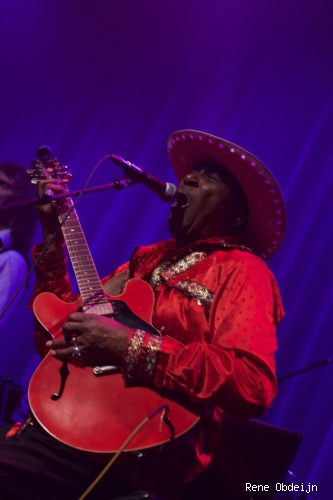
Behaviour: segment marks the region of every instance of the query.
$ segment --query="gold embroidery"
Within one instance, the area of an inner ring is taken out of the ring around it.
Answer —
[[[175,286],[175,288],[179,289],[192,299],[195,299],[199,305],[210,306],[213,300],[214,296],[212,292],[207,288],[203,285],[194,281],[179,281]]]
[[[151,277],[149,283],[154,289],[162,280],[161,279],[160,273],[166,269],[170,264],[170,262],[164,262],[154,269],[151,275]]]
[[[128,379],[132,378],[137,367],[138,366],[146,332],[145,331],[136,329],[133,334],[132,338],[130,340],[127,350],[125,361],[125,375]]]
[[[147,344],[144,368],[144,373],[151,377],[153,376],[156,368],[158,356],[161,346],[162,342],[162,338],[157,336],[151,336]]]
[[[205,258],[207,254],[204,252],[198,252],[193,252],[181,259],[177,262],[173,264],[169,261],[163,263],[156,268],[153,272],[151,276],[150,282],[151,286],[156,287],[163,280],[168,280],[174,278],[176,275],[184,272],[190,268],[195,264],[199,262]]]

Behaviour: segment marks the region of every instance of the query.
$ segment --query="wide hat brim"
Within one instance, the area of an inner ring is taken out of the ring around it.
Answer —
[[[204,161],[220,164],[225,168],[235,177],[242,188],[247,199],[249,210],[249,219],[244,235],[243,243],[247,246],[257,255],[266,260],[275,254],[282,242],[285,233],[286,223],[286,213],[284,200],[278,184],[269,170],[260,160],[242,148],[228,141],[206,133],[194,130],[182,130],[174,132],[169,138],[167,147],[170,160],[178,180],[180,180],[191,171],[195,164]]]

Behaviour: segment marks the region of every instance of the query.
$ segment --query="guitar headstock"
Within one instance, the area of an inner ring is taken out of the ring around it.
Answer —
[[[71,180],[72,176],[69,171],[67,166],[61,165],[60,161],[56,158],[53,159],[49,158],[43,158],[41,159],[32,161],[31,163],[32,169],[28,169],[27,172],[30,177],[33,184],[37,184],[40,180],[51,179],[62,179]]]

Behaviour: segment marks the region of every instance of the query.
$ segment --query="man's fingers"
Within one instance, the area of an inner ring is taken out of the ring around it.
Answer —
[[[38,183],[38,195],[41,196],[48,190],[51,190],[55,192],[59,193],[63,192],[63,187],[62,185],[67,183],[69,181],[65,179],[61,180],[50,179],[46,179],[44,180],[40,180]]]
[[[51,340],[47,341],[45,345],[50,349],[57,349],[64,348],[68,347],[68,343],[65,338],[60,340]]]
[[[69,322],[78,322],[80,323],[85,321],[92,316],[96,316],[80,312],[74,312],[68,315],[68,322],[64,323],[64,325],[67,325],[71,323]]]

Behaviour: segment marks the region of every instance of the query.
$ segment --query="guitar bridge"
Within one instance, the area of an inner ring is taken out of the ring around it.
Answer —
[[[110,302],[106,302],[104,303],[93,303],[91,304],[85,303],[85,305],[81,308],[82,312],[107,316],[113,316],[114,314],[114,310],[111,303]]]

